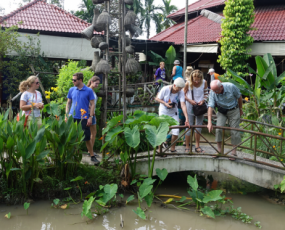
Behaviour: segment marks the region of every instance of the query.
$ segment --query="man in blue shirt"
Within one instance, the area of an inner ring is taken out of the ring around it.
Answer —
[[[239,128],[240,121],[240,117],[241,117],[243,113],[242,108],[242,96],[239,89],[235,85],[231,83],[222,83],[218,80],[215,80],[210,83],[211,89],[208,106],[208,129],[210,133],[213,129],[212,122],[212,114],[213,110],[216,106],[218,107],[217,120],[217,126],[225,126],[227,119],[230,127],[235,128]],[[231,142],[234,147],[238,145],[241,141],[240,132],[231,130]],[[221,150],[222,134],[222,130],[216,129],[216,140],[219,153]],[[234,156],[237,156],[236,148],[232,151]],[[234,157],[229,159],[234,160]]]
[[[74,122],[81,123],[83,131],[85,136],[84,140],[91,157],[91,161],[97,164],[101,163],[95,158],[93,150],[93,147],[90,140],[90,127],[92,124],[92,119],[94,115],[95,105],[95,99],[94,94],[91,88],[87,87],[83,82],[83,74],[79,72],[74,74],[72,79],[74,87],[70,88],[67,98],[68,98],[66,106],[66,113],[69,116],[73,116]],[[89,105],[91,105],[90,112],[90,117],[88,113]],[[65,119],[67,122],[67,115]]]

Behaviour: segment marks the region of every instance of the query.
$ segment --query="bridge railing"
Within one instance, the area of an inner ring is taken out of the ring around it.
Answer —
[[[173,126],[169,129],[176,129],[178,128],[186,130],[170,145],[164,150],[160,145],[159,150],[159,154],[164,155],[176,155],[176,153],[167,153],[171,146],[178,142],[185,136],[188,131],[190,131],[190,152],[184,152],[186,153],[178,152],[182,154],[201,155],[201,153],[197,153],[192,151],[193,141],[194,132],[198,133],[202,140],[200,143],[207,143],[214,149],[217,154],[204,153],[203,155],[208,155],[213,156],[233,158],[245,160],[254,162],[279,168],[285,169],[284,160],[285,162],[285,156],[282,155],[282,144],[284,143],[285,139],[283,136],[284,130],[285,128],[272,125],[260,122],[245,119],[241,119],[244,126],[241,128],[233,128],[229,127],[213,126],[214,130],[218,129],[222,130],[221,152],[213,145],[218,144],[214,141],[210,140],[197,130],[197,128],[204,128],[208,129],[206,125],[193,125],[189,128],[185,126]],[[231,139],[231,136],[227,137],[226,135],[226,131],[236,131],[240,132],[244,134],[247,133],[248,137],[244,138],[240,143],[235,146],[226,142]],[[233,150],[238,148],[245,149],[252,152],[253,159],[248,158],[229,155]],[[257,160],[258,153],[262,153],[267,158],[273,156],[280,162],[282,166],[280,166],[266,162]],[[260,126],[264,126],[281,130],[280,131],[280,135],[273,135],[262,132]],[[259,140],[267,147],[267,151],[258,148],[257,141]],[[280,143],[279,152],[277,151],[275,146],[272,146],[271,141],[274,140]],[[230,147],[229,151],[225,152],[225,147]],[[250,142],[249,147],[243,145],[248,142]],[[250,126],[250,130],[245,129]],[[215,136],[215,135],[212,131],[212,135]]]

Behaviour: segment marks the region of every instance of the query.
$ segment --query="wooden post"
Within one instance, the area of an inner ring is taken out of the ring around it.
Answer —
[[[190,138],[190,152],[188,153],[192,153],[193,137],[194,132],[194,128],[190,127],[191,131]]]
[[[126,57],[125,46],[126,48],[126,36],[124,31],[123,29],[122,40],[122,70],[123,88],[123,121],[125,122],[127,116],[127,112],[126,95],[126,75],[125,71]],[[124,24],[125,14],[126,8],[124,3],[125,2],[121,0],[122,8],[122,27]]]
[[[250,143],[250,147],[252,150],[252,137]],[[251,124],[251,131],[253,131],[253,124]]]
[[[119,0],[119,18],[118,23],[119,29],[120,33],[119,31],[118,48],[118,54],[119,52],[118,59],[119,59],[118,64],[118,72],[120,73],[119,76],[119,101],[118,108],[120,111],[121,107],[121,102],[122,82],[121,72],[122,70],[122,54],[121,56],[122,50],[122,31],[124,34],[124,30],[122,30],[122,20],[121,22],[122,16],[122,0]]]
[[[254,138],[254,161],[256,161],[256,154],[257,150],[256,152],[257,146],[257,135],[255,135]]]
[[[186,0],[185,13],[185,23],[184,28],[185,26],[184,31],[184,54],[183,65],[183,69],[184,73],[186,71],[187,63],[187,38],[188,22],[188,0]],[[184,79],[185,77],[183,73]]]
[[[224,155],[224,148],[225,140],[224,142],[225,135],[225,131],[223,128],[222,133],[222,138],[221,149],[221,153],[220,154]]]
[[[282,155],[282,148],[283,140],[280,140],[280,155]],[[283,137],[284,130],[282,128],[281,133],[281,137]]]

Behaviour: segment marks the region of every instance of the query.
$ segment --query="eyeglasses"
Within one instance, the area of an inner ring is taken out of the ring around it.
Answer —
[[[37,85],[41,82],[35,82],[36,86]]]
[[[76,82],[78,80],[76,79],[72,79],[73,82]]]

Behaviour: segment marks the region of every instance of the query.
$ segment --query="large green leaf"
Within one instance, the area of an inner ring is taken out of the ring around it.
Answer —
[[[172,126],[179,125],[179,122],[178,122],[174,119],[171,117],[167,115],[162,115],[158,117],[155,117],[152,119],[151,120],[149,123],[151,125],[156,125],[154,126],[159,127],[159,125],[163,122],[167,122],[169,126]]]
[[[214,190],[212,191],[211,191],[205,195],[204,199],[203,197],[203,202],[206,203],[219,200],[223,198],[220,196],[223,191],[219,190]]]
[[[77,177],[69,181],[72,182],[74,182],[85,179],[81,176],[77,176]]]
[[[171,45],[167,51],[166,52],[165,57],[167,58],[166,63],[169,64],[173,64],[176,58],[176,52],[175,48]]]
[[[163,181],[165,180],[168,174],[167,170],[164,168],[162,170],[158,168],[156,168],[156,173],[159,178]]]
[[[150,208],[153,201],[154,195],[155,194],[152,193],[148,194],[146,197],[145,195],[145,200],[148,206],[148,208],[149,206]]]
[[[187,182],[194,191],[197,191],[198,187],[198,183],[197,180],[196,175],[195,173],[194,179],[192,176],[188,175],[187,180]]]
[[[201,203],[199,202],[203,200],[204,196],[204,194],[202,192],[198,191],[188,191],[190,190],[187,191],[188,193],[195,203]],[[199,199],[200,201],[198,201]]]
[[[105,204],[114,197],[118,189],[118,188],[117,184],[108,184],[104,186],[104,194],[102,200]]]
[[[6,146],[7,149],[11,149],[14,145],[15,143],[14,139],[10,136],[9,136],[7,141]]]
[[[206,206],[200,210],[206,215],[210,217],[215,219],[215,215],[211,208],[207,206]]]
[[[139,207],[137,207],[137,210],[132,210],[133,212],[137,214],[140,218],[146,220],[146,216],[143,210]]]
[[[271,64],[274,64],[272,69],[272,73],[275,78],[277,78],[277,70],[275,62],[271,54],[269,53],[268,53],[264,55],[263,58],[269,67]]]
[[[132,196],[131,194],[131,197],[130,195],[126,201],[126,205],[127,204],[133,200],[135,199],[133,194]]]
[[[238,82],[244,87],[251,91],[252,91],[251,87],[247,82],[246,80],[241,77],[235,72],[230,69],[229,70],[229,71],[233,77],[235,81],[236,80]]]
[[[156,180],[157,179],[147,178],[145,180],[144,178],[143,184],[148,185],[152,185]]]
[[[29,159],[35,151],[36,146],[36,142],[34,141],[31,143],[30,143],[26,149],[26,151],[25,160]]]
[[[42,160],[45,156],[46,158],[46,155],[50,153],[50,150],[46,150],[42,152],[37,156],[37,161]]]
[[[135,148],[139,145],[140,141],[140,134],[138,126],[136,126],[132,129],[131,129],[128,127],[127,126],[124,130],[124,133],[126,141],[126,142],[130,147]]]
[[[107,127],[102,131],[102,135],[103,135],[108,132],[108,131],[119,123],[119,121],[122,121],[123,117],[123,115],[119,115],[121,116],[114,117],[107,123]]]
[[[258,73],[261,78],[263,77],[265,73],[268,68],[268,66],[264,59],[262,57],[258,56],[255,57],[257,58],[255,58],[258,71]],[[268,75],[266,80],[262,80],[262,85],[268,89],[268,90],[272,89],[275,83],[275,79],[272,73],[270,72]]]
[[[278,85],[283,81],[285,80],[285,72],[283,72],[276,80],[276,85]]]
[[[253,91],[246,88],[239,83],[232,79],[226,79],[220,76],[218,77],[220,81],[225,82],[229,82],[235,85],[240,91],[243,95],[248,96],[254,93],[253,92]]]
[[[81,216],[85,215],[87,217],[90,219],[92,219],[92,215],[91,210],[90,210],[95,199],[94,197],[90,197],[88,201],[86,200],[85,199],[82,207],[83,211],[81,212]]]
[[[106,142],[109,142],[110,141],[119,134],[123,132],[124,131],[122,127],[123,126],[119,126],[110,130],[109,131],[106,136],[105,139]]]
[[[37,143],[42,140],[42,139],[44,136],[45,130],[45,126],[43,126],[39,131],[38,129],[37,136],[35,138],[36,143]]]
[[[156,128],[155,126],[147,125],[144,126],[146,134],[147,139],[149,142],[154,148],[160,145],[166,140],[167,134],[169,130],[169,128],[168,123],[164,122],[162,122],[156,130]]]
[[[139,189],[139,194],[141,198],[141,199],[145,197],[146,196],[151,193],[153,186],[153,185],[142,184]]]

